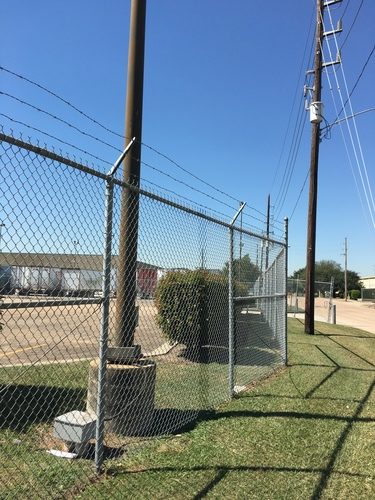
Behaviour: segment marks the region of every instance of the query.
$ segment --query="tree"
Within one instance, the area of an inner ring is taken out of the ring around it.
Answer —
[[[344,271],[339,263],[331,260],[322,260],[318,262],[316,262],[315,268],[315,282],[330,282],[332,276],[334,279],[334,295],[344,296],[345,283]],[[359,275],[354,271],[347,270],[347,282],[348,290],[360,290],[362,286]],[[292,278],[298,278],[302,280],[306,280],[306,269],[304,266],[293,273]],[[319,291],[319,287],[316,287],[316,291]]]
[[[235,280],[241,283],[245,283],[248,285],[253,284],[258,278],[261,272],[258,266],[251,261],[249,254],[245,254],[241,259],[233,259],[233,271]],[[223,273],[226,277],[228,274],[229,264],[226,262],[223,269]]]

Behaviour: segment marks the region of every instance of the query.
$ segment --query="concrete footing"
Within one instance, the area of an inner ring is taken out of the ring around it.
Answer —
[[[143,436],[148,434],[151,430],[153,422],[156,373],[156,363],[150,359],[139,359],[130,364],[107,364],[106,390],[104,396],[106,400],[106,410],[105,414],[107,431],[126,436]],[[87,402],[87,412],[96,412],[97,406],[98,372],[99,361],[97,359],[90,362]]]

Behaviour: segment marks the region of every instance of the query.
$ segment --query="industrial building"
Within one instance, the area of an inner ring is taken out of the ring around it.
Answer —
[[[68,295],[91,296],[102,289],[102,273],[103,259],[102,255],[31,253],[0,253],[0,293],[4,295],[14,293],[23,294],[40,293],[54,295]],[[138,296],[142,298],[148,298],[153,296],[157,285],[159,268],[153,265],[137,261],[137,288]],[[116,290],[118,257],[112,257],[111,279],[111,293],[115,294]]]

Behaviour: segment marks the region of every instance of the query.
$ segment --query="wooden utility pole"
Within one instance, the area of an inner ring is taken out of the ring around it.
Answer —
[[[114,337],[114,343],[116,347],[127,348],[132,348],[134,344],[134,334],[137,323],[136,296],[137,250],[139,206],[139,193],[130,189],[122,188],[121,210],[117,280],[116,330]],[[127,144],[131,138],[135,137],[137,141],[133,144],[131,153],[125,157],[123,168],[123,180],[128,183],[138,188],[140,183],[141,144],[142,136],[143,81],[144,71],[145,28],[146,6],[146,0],[131,0],[131,9],[129,41],[125,133],[125,143]]]
[[[315,260],[316,238],[316,222],[317,200],[318,176],[319,145],[320,143],[320,122],[312,123],[311,155],[310,158],[310,174],[309,195],[308,216],[307,239],[306,289],[305,304],[305,333],[314,334],[314,307],[315,285]],[[316,42],[314,66],[314,75],[313,102],[321,102],[322,57],[323,27],[323,0],[317,0],[317,17]]]
[[[314,84],[312,89],[312,101],[310,105],[310,120],[312,124],[312,131],[310,165],[309,201],[308,210],[306,281],[305,310],[305,333],[310,334],[314,334],[314,308],[315,286],[315,266],[316,232],[317,196],[318,186],[318,168],[320,135],[320,123],[322,119],[321,89],[322,73],[322,68],[340,63],[340,56],[334,61],[322,64],[323,58],[322,49],[324,37],[334,35],[342,30],[340,21],[336,30],[324,32],[323,18],[324,14],[324,8],[342,1],[343,0],[316,0],[316,41],[314,65]]]

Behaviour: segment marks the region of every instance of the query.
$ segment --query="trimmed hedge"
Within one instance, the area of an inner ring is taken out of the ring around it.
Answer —
[[[158,312],[157,321],[163,332],[170,342],[176,342],[184,344],[189,348],[196,348],[203,345],[227,345],[229,319],[228,308],[228,279],[223,275],[214,274],[203,270],[193,271],[171,271],[161,278],[156,289],[155,302]],[[236,295],[245,295],[246,291],[243,286],[236,284]]]
[[[358,300],[361,296],[361,292],[358,290],[354,289],[349,291],[351,300]]]

